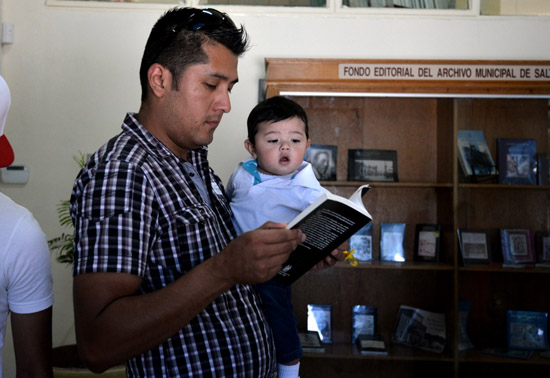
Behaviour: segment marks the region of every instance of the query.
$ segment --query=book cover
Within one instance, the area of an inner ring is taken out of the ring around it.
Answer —
[[[545,312],[519,311],[508,310],[507,313],[507,325],[508,349],[531,350],[547,350],[549,346],[548,341],[548,334],[547,330],[548,314]]]
[[[441,353],[444,349],[446,341],[446,333],[445,314],[441,313],[436,313],[420,309],[402,305],[400,307],[392,340],[397,343],[433,352]]]
[[[503,258],[503,267],[525,268],[534,266],[536,262],[536,259],[534,247],[534,235],[532,231],[528,229],[500,229],[501,238],[501,242]]]
[[[384,261],[401,262],[405,261],[405,255],[404,244],[406,223],[382,223],[380,226],[381,233],[380,242],[380,260]]]
[[[398,182],[398,170],[397,166],[398,162],[397,155],[397,151],[393,150],[354,149],[348,150],[348,181],[367,181],[390,182]]]
[[[283,264],[282,268],[274,278],[278,281],[289,286],[349,238],[361,228],[373,219],[364,206],[362,200],[363,195],[371,188],[368,184],[359,187],[349,199],[330,193],[326,193],[308,207],[287,225],[288,229],[299,228],[306,236],[306,240],[297,247],[290,255],[287,261]]]
[[[359,231],[352,235],[349,241],[350,246],[350,250],[355,250],[354,255],[359,261],[373,261],[373,250],[372,245],[373,231],[373,227],[372,223],[368,223],[368,224],[362,227]]]
[[[388,355],[388,353],[384,339],[378,335],[360,335],[357,339],[355,343],[359,350],[362,355]]]
[[[536,166],[536,139],[521,139],[497,138],[498,152],[498,160],[499,166],[498,183],[503,184],[528,185],[536,185],[537,181]]]
[[[356,343],[358,337],[365,336],[373,336],[377,334],[377,307],[373,306],[359,305],[354,305],[352,313],[352,343]]]
[[[463,172],[466,177],[481,176],[497,175],[496,166],[490,152],[484,135],[482,130],[458,130],[458,154],[459,162]]]
[[[331,321],[332,305],[311,304],[307,304],[307,330],[317,332],[322,343],[332,343]]]
[[[302,331],[298,333],[301,344],[302,350],[305,352],[317,353],[321,353],[325,351],[325,349],[322,343],[318,331]]]
[[[304,159],[312,165],[315,176],[320,181],[337,181],[337,173],[336,175],[338,148],[334,145],[324,145],[312,144],[307,150]]]

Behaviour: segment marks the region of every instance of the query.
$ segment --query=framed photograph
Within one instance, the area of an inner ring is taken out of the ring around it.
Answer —
[[[379,226],[381,227],[380,246],[380,261],[386,261],[401,262],[405,261],[404,241],[406,224],[402,223],[383,223]]]
[[[315,175],[319,181],[337,181],[337,146],[333,145],[326,145],[312,144],[305,153],[305,160],[312,164]]]
[[[373,306],[359,305],[354,305],[352,312],[352,344],[356,343],[358,337],[363,336],[373,336],[377,334],[377,307]]]
[[[392,335],[392,341],[395,343],[439,353],[443,352],[446,342],[446,327],[445,314],[428,311],[422,309],[401,305],[398,313],[394,331]]]
[[[536,185],[537,181],[536,162],[536,139],[521,139],[497,138],[498,152],[498,156],[499,178],[498,183],[503,184],[528,185]]]
[[[484,134],[482,130],[464,130],[458,130],[458,158],[462,171],[467,178],[482,176],[495,176],[497,173],[496,166],[489,150]]]
[[[324,348],[323,346],[318,332],[314,331],[299,331],[299,337],[301,344],[303,352],[324,352]]]
[[[547,186],[550,185],[550,153],[538,153],[537,156],[537,171],[538,185],[543,185]]]
[[[521,267],[534,266],[536,261],[534,249],[534,236],[532,231],[527,229],[500,229],[504,267],[509,266],[514,266],[518,265]]]
[[[350,250],[355,249],[354,256],[360,261],[372,261],[373,259],[372,247],[373,229],[373,223],[369,223],[363,227],[356,233],[350,237],[349,242],[350,246]]]
[[[393,150],[379,150],[357,149],[350,149],[348,152],[348,181],[367,181],[390,182],[398,182],[397,167],[397,151]]]
[[[509,310],[507,313],[507,325],[508,349],[531,350],[547,350],[549,346],[548,343],[548,332],[547,328],[548,316],[547,312],[515,311]]]
[[[536,231],[535,234],[535,244],[536,260],[537,266],[545,266],[550,267],[550,232],[546,231]]]
[[[439,262],[441,231],[441,225],[437,224],[417,224],[415,232],[414,257],[414,261],[420,261]]]
[[[307,330],[317,332],[323,344],[324,343],[332,343],[331,332],[331,319],[332,305],[307,304]]]
[[[487,264],[490,262],[490,253],[488,232],[484,230],[477,230],[459,229],[458,232],[459,245],[462,258],[464,265]]]

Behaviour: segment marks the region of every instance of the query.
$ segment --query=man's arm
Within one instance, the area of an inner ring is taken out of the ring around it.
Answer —
[[[238,283],[255,283],[267,281],[276,274],[290,253],[304,239],[300,230],[284,230],[285,224],[268,223],[259,229],[244,234],[230,242],[222,252],[207,260],[176,281],[162,289],[145,295],[135,295],[141,283],[141,278],[130,274],[114,273],[89,273],[76,276],[74,280],[74,296],[76,332],[80,355],[90,370],[100,372],[110,367],[121,363],[158,345],[176,333],[222,293]]]
[[[25,314],[11,313],[11,319],[13,339],[16,363],[16,378],[50,378],[53,376],[51,363],[52,341],[52,307],[35,313]]]

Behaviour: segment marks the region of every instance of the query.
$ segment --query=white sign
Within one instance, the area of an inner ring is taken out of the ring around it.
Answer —
[[[439,64],[389,64],[383,63],[379,64],[341,63],[339,66],[338,79],[397,80],[466,80],[470,81],[474,80],[487,81],[550,81],[550,66],[546,65],[487,65]]]

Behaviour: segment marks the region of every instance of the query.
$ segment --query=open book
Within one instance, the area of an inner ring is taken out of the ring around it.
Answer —
[[[370,185],[363,185],[357,189],[349,199],[330,193],[326,193],[308,207],[287,225],[288,229],[300,228],[307,238],[291,254],[275,278],[279,282],[286,284],[291,284],[308,271],[361,228],[373,219],[365,208],[362,201],[363,195],[370,189]]]

